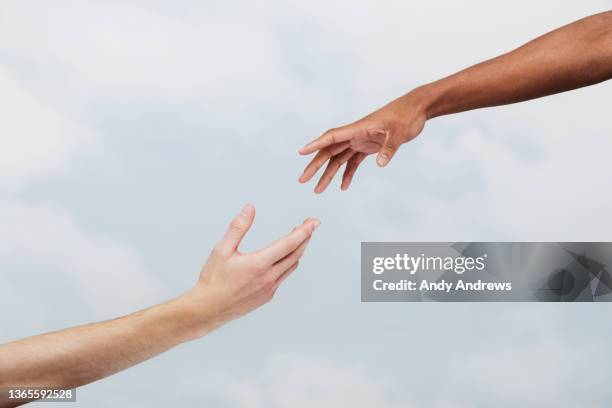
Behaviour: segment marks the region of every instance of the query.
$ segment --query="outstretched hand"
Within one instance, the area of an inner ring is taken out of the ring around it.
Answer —
[[[418,91],[413,91],[395,100],[382,108],[359,120],[348,125],[328,130],[321,136],[300,149],[299,153],[303,155],[309,155],[316,152],[315,156],[306,167],[299,179],[300,184],[308,182],[327,161],[327,166],[314,190],[317,194],[323,192],[328,186],[339,169],[346,164],[341,185],[342,190],[348,189],[355,173],[359,166],[368,155],[377,153],[377,164],[382,167],[386,166],[394,156],[401,144],[408,142],[420,134],[427,118],[426,107],[422,95]]]
[[[242,253],[238,250],[240,244],[252,225],[255,217],[255,207],[246,205],[230,224],[225,235],[216,245],[202,270],[198,283],[183,298],[196,307],[193,314],[205,323],[200,331],[200,335],[228,321],[243,315],[269,301],[283,281],[296,269],[314,231],[320,223],[319,219],[309,218],[290,232],[264,248],[250,253]]]

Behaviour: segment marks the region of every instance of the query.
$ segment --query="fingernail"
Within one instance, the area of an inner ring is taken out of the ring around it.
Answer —
[[[314,228],[315,230],[321,223],[319,219],[315,219],[313,225],[313,230],[314,232]]]
[[[386,166],[388,164],[389,160],[389,156],[385,153],[380,153],[377,158],[377,164],[382,167]]]
[[[254,208],[252,204],[248,203],[242,209],[240,215],[245,217],[249,215],[253,208]]]

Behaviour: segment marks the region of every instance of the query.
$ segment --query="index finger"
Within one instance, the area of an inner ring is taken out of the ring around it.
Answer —
[[[334,128],[327,131],[321,136],[303,147],[298,152],[303,155],[307,155],[324,148],[333,144],[338,143],[344,142],[349,140],[355,135],[355,130],[348,126],[338,128]]]
[[[262,258],[264,263],[267,265],[272,265],[292,252],[300,246],[305,241],[309,238],[321,222],[317,219],[308,219],[303,224],[296,228],[289,234],[279,239],[267,247],[256,252],[257,256]]]

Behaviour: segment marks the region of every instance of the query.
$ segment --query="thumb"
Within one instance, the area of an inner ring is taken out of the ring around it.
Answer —
[[[401,144],[401,137],[394,133],[388,131],[384,142],[378,154],[377,159],[377,163],[381,168],[387,165],[393,157],[396,152]]]
[[[250,204],[246,204],[238,215],[233,219],[224,236],[219,243],[219,250],[221,250],[224,255],[229,255],[236,251],[240,243],[252,225],[255,215],[255,208]]]

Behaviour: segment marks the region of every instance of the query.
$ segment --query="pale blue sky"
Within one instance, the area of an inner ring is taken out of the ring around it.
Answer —
[[[610,7],[610,1],[489,3],[485,1],[408,3],[401,1],[230,2],[223,5],[191,1],[16,1],[0,0],[0,107],[5,117],[0,123],[0,292],[3,304],[1,341],[115,316],[178,295],[194,282],[204,259],[234,214],[248,201],[258,208],[255,226],[245,243],[246,251],[264,245],[310,215],[323,220],[301,266],[269,305],[200,341],[187,344],[142,365],[80,390],[81,406],[209,406],[250,408],[355,406],[463,408],[495,405],[501,407],[604,407],[612,396],[607,385],[611,319],[608,305],[482,304],[360,304],[359,250],[361,241],[391,240],[610,240],[611,123],[608,116],[611,83],[515,106],[473,112],[430,122],[420,138],[405,146],[390,167],[382,170],[368,160],[348,193],[341,193],[337,182],[321,197],[295,181],[306,161],[297,155],[297,148],[326,129],[354,120],[413,87],[506,50],[557,26]]]

